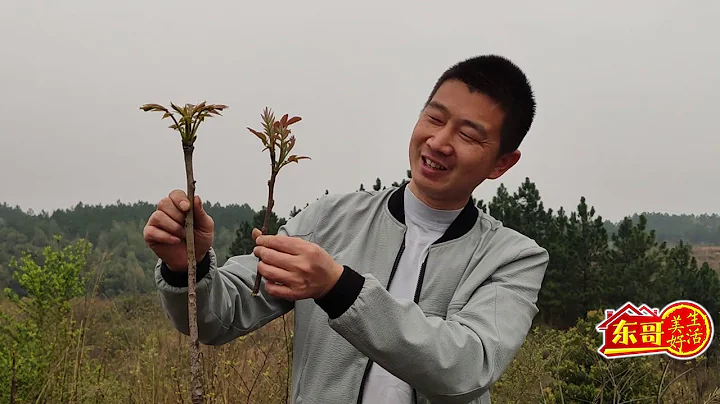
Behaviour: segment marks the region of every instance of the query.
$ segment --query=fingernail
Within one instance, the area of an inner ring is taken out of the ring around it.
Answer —
[[[180,205],[183,210],[187,210],[189,207],[189,203],[186,201],[182,201],[181,200]]]

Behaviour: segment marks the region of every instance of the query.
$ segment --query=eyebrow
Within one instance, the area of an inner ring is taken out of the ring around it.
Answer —
[[[481,134],[486,136],[487,131],[483,125],[479,123],[466,119],[460,119],[461,124],[471,127]],[[440,110],[445,113],[449,113],[449,109],[444,105],[436,101],[430,101],[427,106]]]

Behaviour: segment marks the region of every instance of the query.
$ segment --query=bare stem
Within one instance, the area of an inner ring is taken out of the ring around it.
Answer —
[[[283,403],[287,404],[289,399],[290,389],[290,379],[292,366],[291,365],[291,351],[290,342],[288,339],[287,322],[286,315],[282,315],[283,322],[284,338],[286,351],[287,355],[287,361],[285,387],[285,395]]]
[[[273,163],[273,167],[270,180],[268,182],[268,199],[263,225],[261,231],[262,234],[266,234],[269,230],[270,220],[274,203],[274,187],[276,179],[278,172],[274,167],[274,157],[275,156],[271,157]],[[252,294],[256,297],[259,293],[262,277],[259,273],[257,272]]]
[[[10,404],[15,404],[15,397],[17,390],[17,382],[16,375],[17,371],[16,362],[16,352],[14,349],[12,352],[11,376],[10,398],[9,399]]]
[[[196,264],[194,236],[194,214],[195,184],[192,160],[194,148],[192,144],[183,143],[183,148],[187,182],[187,195],[191,206],[186,216],[185,226],[188,264],[188,312],[190,336],[191,398],[192,404],[199,404],[203,402],[203,391],[201,379],[201,368],[199,346],[197,316],[196,287]]]
[[[250,337],[255,344],[263,355],[264,357],[263,361],[260,368],[257,372],[256,376],[250,388],[247,399],[247,404],[251,403],[251,397],[254,389],[263,373],[263,369],[265,368],[271,352],[275,343],[280,337],[276,335],[267,351],[263,349],[261,344],[254,339],[250,333],[249,335]]]
[[[684,371],[671,380],[664,388],[661,383],[661,389],[659,389],[658,398],[658,402],[661,402],[662,398],[673,384],[682,377],[698,368],[703,361],[697,361],[694,366]]]
[[[99,266],[98,273],[92,293],[88,300],[87,294],[85,297],[84,317],[81,322],[80,336],[78,338],[78,343],[76,361],[73,374],[73,385],[69,402],[73,404],[78,402],[78,389],[80,374],[80,370],[83,358],[83,354],[86,344],[86,340],[88,324],[90,320],[90,313],[93,302],[97,295],[102,277],[103,273],[103,267],[107,254],[104,254]]]

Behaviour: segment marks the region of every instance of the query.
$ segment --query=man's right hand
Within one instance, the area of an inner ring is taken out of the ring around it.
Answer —
[[[143,231],[143,237],[147,244],[153,251],[171,270],[179,272],[187,272],[187,251],[185,231],[185,223],[186,213],[190,208],[189,200],[186,193],[181,190],[173,190],[168,197],[163,198],[157,205],[157,209],[150,217]],[[196,261],[200,262],[208,252],[213,243],[214,227],[214,221],[203,209],[201,199],[196,194],[194,204],[194,236]]]

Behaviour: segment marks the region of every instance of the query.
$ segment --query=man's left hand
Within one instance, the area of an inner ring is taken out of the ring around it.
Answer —
[[[272,296],[289,300],[299,300],[307,298],[319,299],[326,295],[338,281],[344,269],[323,249],[317,245],[298,238],[281,235],[260,235],[260,230],[254,229],[252,234],[256,244],[253,253],[261,260],[258,264],[258,273],[266,279],[265,286],[266,291]]]

